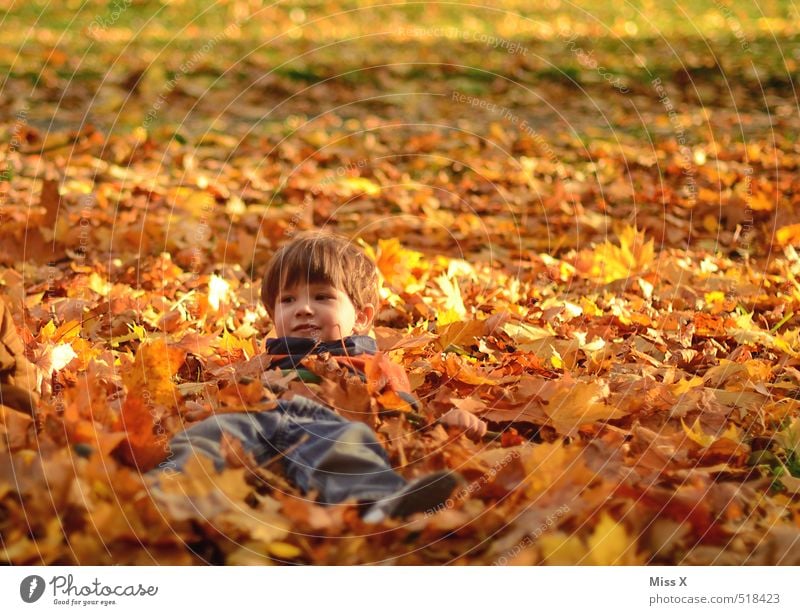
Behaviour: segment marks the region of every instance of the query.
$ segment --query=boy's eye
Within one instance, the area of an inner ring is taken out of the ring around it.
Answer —
[[[333,299],[333,297],[331,294],[321,293],[316,296],[317,301],[318,300],[326,300]]]
[[[286,304],[284,303],[289,303],[294,299],[290,296],[283,296],[285,297],[281,297],[280,302]]]

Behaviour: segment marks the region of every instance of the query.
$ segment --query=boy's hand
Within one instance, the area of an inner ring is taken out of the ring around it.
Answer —
[[[487,432],[487,426],[485,422],[476,416],[469,412],[458,408],[453,408],[443,415],[439,420],[440,423],[461,429],[470,439],[477,440],[483,437]]]

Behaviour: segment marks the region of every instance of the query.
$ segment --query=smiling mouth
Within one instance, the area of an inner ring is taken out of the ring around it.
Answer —
[[[318,327],[311,325],[301,325],[299,326],[294,328],[294,331],[299,332],[309,332],[318,331],[319,329]]]

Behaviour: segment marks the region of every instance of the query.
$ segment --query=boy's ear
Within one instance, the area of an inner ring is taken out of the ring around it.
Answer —
[[[361,309],[357,310],[354,328],[359,334],[364,334],[368,332],[372,324],[375,314],[375,309],[373,304],[369,303],[364,305]]]

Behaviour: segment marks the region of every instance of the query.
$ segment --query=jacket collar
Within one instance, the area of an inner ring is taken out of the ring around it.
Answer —
[[[362,354],[375,354],[377,350],[377,345],[374,339],[368,336],[354,335],[338,340],[323,342],[308,338],[298,337],[283,337],[268,339],[266,343],[266,352],[270,355],[289,355],[295,357],[301,357],[310,354],[318,354],[327,352],[334,356],[354,356]]]

